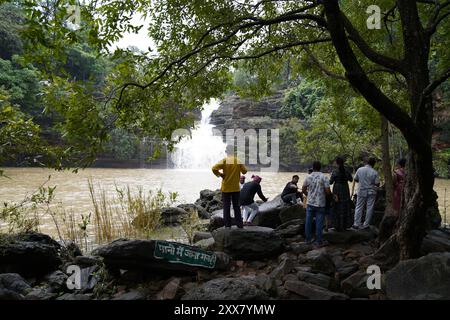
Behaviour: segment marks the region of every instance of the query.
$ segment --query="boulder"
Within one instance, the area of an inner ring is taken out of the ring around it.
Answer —
[[[202,240],[212,238],[212,234],[209,232],[195,232],[194,236],[193,237],[193,241],[194,243],[199,241]]]
[[[280,264],[270,273],[270,277],[274,279],[280,279],[284,276],[288,274],[294,269],[295,265],[295,260],[294,260],[290,258],[287,258],[282,260]]]
[[[281,195],[277,195],[273,200],[268,201],[264,203],[259,206],[259,212],[253,220],[253,224],[259,226],[272,228],[276,228],[282,224],[280,217],[280,213],[282,209],[289,207],[289,205],[284,203],[281,199]]]
[[[331,275],[334,274],[335,270],[335,266],[332,258],[328,253],[323,250],[312,250],[307,253],[306,257],[311,266],[312,270],[312,272],[318,273],[322,273],[327,275]]]
[[[146,298],[146,294],[139,290],[131,290],[131,291],[123,293],[121,293],[115,296],[112,300],[129,300],[127,301],[136,300],[145,300]]]
[[[295,237],[300,235],[304,235],[305,225],[305,220],[303,219],[293,219],[295,220],[290,220],[282,224],[275,229],[275,232],[279,235],[284,238],[290,238]]]
[[[209,219],[211,215],[211,213],[207,212],[205,208],[199,205],[193,204],[181,204],[176,207],[183,209],[187,212],[188,212],[191,210],[197,211],[198,217],[201,219]]]
[[[436,300],[434,299],[446,300],[450,300],[450,252],[444,253],[431,253],[418,259],[414,259],[401,261],[393,268],[386,273],[385,278],[385,290],[388,299],[399,300]]]
[[[51,300],[57,297],[58,294],[49,291],[44,288],[35,288],[25,296],[25,300]]]
[[[179,225],[181,221],[182,218],[187,216],[188,212],[185,210],[179,207],[167,207],[161,209],[161,215],[162,221],[164,225]]]
[[[317,274],[309,272],[302,271],[298,271],[297,274],[297,279],[315,285],[319,286],[326,289],[330,288],[332,280],[332,278],[323,274]]]
[[[199,206],[205,209],[208,213],[212,213],[214,211],[222,209],[223,207],[222,199],[222,195],[220,190],[214,190],[216,191],[206,189],[201,191],[200,192],[200,198],[195,201],[195,205]]]
[[[306,218],[306,213],[305,209],[302,204],[298,204],[294,205],[291,205],[287,207],[284,207],[280,210],[279,215],[280,219],[282,223],[285,223],[292,220],[301,219],[304,221]]]
[[[345,300],[349,298],[345,294],[333,292],[325,289],[319,286],[302,281],[286,281],[284,285],[285,289],[294,293],[307,299],[316,300]]]
[[[224,224],[223,214],[223,210],[221,209],[213,212],[211,215],[208,227],[208,231],[212,232],[213,231],[219,228],[224,227],[225,223]],[[234,217],[232,215],[231,219],[232,225],[236,225],[236,221]]]
[[[267,293],[259,288],[255,280],[244,278],[220,278],[211,280],[196,288],[186,293],[182,298],[182,300],[259,300],[268,299]]]
[[[351,230],[345,231],[330,231],[323,234],[323,239],[327,241],[331,244],[350,244],[368,241],[375,239],[377,235],[375,231],[371,229],[364,230],[359,230],[355,231]]]
[[[109,268],[117,270],[119,269],[144,271],[149,270],[153,271],[157,270],[161,273],[171,274],[175,273],[188,274],[194,274],[201,269],[219,269],[227,263],[220,260],[222,257],[209,251],[202,250],[196,247],[174,242],[147,240],[133,240],[119,239],[104,246],[100,247],[93,252],[94,255],[102,256],[105,265]],[[193,256],[197,256],[194,266],[191,260]],[[208,264],[213,262],[215,258],[215,262],[213,268]],[[158,252],[158,258],[154,256]]]
[[[58,300],[90,300],[92,296],[88,294],[70,293],[66,293],[61,296],[55,299]]]
[[[340,264],[340,265],[336,267],[336,271],[338,274],[338,278],[341,279],[345,279],[347,278],[358,270],[360,266],[357,262],[353,261],[353,262],[346,263]]]
[[[353,298],[368,298],[372,294],[376,293],[376,290],[367,288],[367,280],[369,275],[363,271],[359,271],[354,273],[345,279],[341,283],[341,287],[343,292]]]
[[[433,252],[450,252],[450,232],[443,229],[438,229],[436,230],[432,230],[428,232],[426,236],[423,240],[422,247],[422,251],[426,254]]]
[[[0,236],[0,273],[18,273],[24,277],[42,276],[56,270],[61,264],[60,252],[61,246],[53,239],[46,235],[32,232],[14,235],[6,235]]]
[[[291,243],[290,246],[291,249],[294,253],[299,254],[303,254],[313,250],[313,246],[312,244],[302,243]]]
[[[23,300],[24,298],[24,296],[16,292],[10,290],[2,289],[0,287],[0,300]]]
[[[216,250],[225,252],[235,259],[250,260],[255,260],[272,257],[277,255],[282,251],[284,246],[282,238],[275,234],[274,229],[252,226],[240,229],[238,228],[233,228],[229,229],[223,228],[218,229],[213,232],[213,236],[215,241],[215,246]]]
[[[57,270],[50,274],[45,277],[45,281],[47,282],[51,289],[51,292],[56,292],[65,291],[67,288],[66,284],[68,277],[65,273],[59,270]]]
[[[0,274],[0,290],[9,291],[11,291],[21,295],[25,295],[32,290],[32,288],[19,274],[15,273],[6,273],[4,274]]]
[[[215,241],[214,238],[207,238],[209,239],[204,239],[196,242],[195,241],[194,246],[198,247],[204,250],[210,250],[210,251],[214,250]]]
[[[172,278],[156,296],[157,301],[158,300],[170,300],[174,299],[177,295],[179,288],[180,288],[181,280],[180,278]]]

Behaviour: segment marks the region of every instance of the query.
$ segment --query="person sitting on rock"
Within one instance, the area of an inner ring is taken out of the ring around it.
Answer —
[[[265,202],[268,200],[262,192],[261,185],[260,185],[262,178],[256,175],[252,175],[252,181],[245,183],[241,190],[240,195],[241,204],[243,207],[243,213],[244,225],[251,225],[254,218],[258,213],[259,211],[258,205],[254,202],[254,197],[257,193],[261,200]]]
[[[291,181],[287,183],[282,192],[281,197],[284,203],[289,204],[297,204],[297,199],[300,198],[302,202],[303,200],[303,196],[302,192],[298,190],[298,188],[297,184],[299,180],[299,176],[298,175],[294,175]]]
[[[221,188],[223,205],[223,216],[226,229],[231,227],[232,222],[230,212],[232,202],[233,206],[236,224],[239,228],[243,228],[243,223],[241,214],[239,200],[240,202],[240,189],[239,182],[241,173],[244,174],[248,172],[244,164],[240,163],[235,154],[234,146],[229,144],[226,148],[227,157],[223,159],[212,167],[212,172],[218,177],[222,178]]]

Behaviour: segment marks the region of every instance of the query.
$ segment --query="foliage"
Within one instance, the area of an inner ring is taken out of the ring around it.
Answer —
[[[435,170],[438,177],[445,178],[450,178],[450,148],[448,148],[435,152],[434,157],[433,165]]]
[[[182,217],[180,223],[181,221],[181,227],[185,233],[188,239],[189,244],[193,244],[193,240],[194,238],[195,232],[200,231],[202,228],[201,221],[198,215],[198,214],[197,210],[191,209],[190,208],[187,215]]]
[[[279,115],[281,118],[296,117],[300,119],[309,119],[312,115],[317,106],[320,102],[323,97],[323,90],[321,85],[319,81],[309,81],[305,79],[300,82],[300,84],[294,87],[289,89],[285,92],[285,96],[283,106],[279,111]]]
[[[360,104],[362,100],[354,98],[343,108],[338,99],[324,99],[315,111],[309,121],[308,126],[298,132],[298,146],[302,159],[306,161],[320,160],[324,164],[329,164],[333,162],[336,156],[342,156],[348,159],[349,163],[355,168],[359,163],[361,156],[365,155],[380,156],[380,150],[377,149],[379,138],[379,131],[376,125],[371,131],[369,126],[364,124],[368,122],[365,118],[374,111],[366,105]],[[378,122],[375,116],[374,123]]]

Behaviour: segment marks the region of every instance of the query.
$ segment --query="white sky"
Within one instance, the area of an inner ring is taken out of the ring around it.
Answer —
[[[114,49],[118,47],[124,49],[130,46],[134,46],[143,51],[147,52],[149,47],[154,47],[153,43],[147,34],[148,24],[139,14],[136,14],[131,21],[134,26],[145,25],[141,29],[137,34],[132,33],[128,33],[121,37],[123,38],[110,47]]]

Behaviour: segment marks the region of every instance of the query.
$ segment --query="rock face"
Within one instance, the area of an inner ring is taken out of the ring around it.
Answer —
[[[276,228],[282,224],[282,222],[279,215],[282,210],[288,207],[288,205],[284,204],[282,200],[280,195],[271,200],[264,203],[259,206],[259,212],[254,219],[253,222],[254,225],[262,226],[263,227]]]
[[[225,225],[223,216],[223,212],[221,208],[220,210],[216,210],[213,212],[212,212],[209,223],[208,228],[209,231],[212,231],[222,227]],[[236,221],[232,215],[231,220],[232,225],[236,225]]]
[[[236,259],[249,260],[256,260],[275,256],[279,254],[283,249],[284,244],[282,238],[275,234],[273,229],[261,227],[246,227],[242,229],[234,228],[229,229],[223,228],[218,229],[213,232],[213,236],[215,241],[215,246],[216,250],[225,252]]]
[[[172,273],[191,274],[203,269],[210,269],[202,266],[195,266],[177,262],[170,262],[165,258],[155,258],[155,247],[158,241],[148,240],[131,240],[119,239],[109,244],[94,250],[93,255],[97,255],[103,257],[103,261],[106,266],[113,269],[138,270],[157,270],[163,273]],[[216,255],[216,261],[214,269],[225,267],[220,255]],[[213,253],[208,251],[203,251],[195,247],[185,245],[181,245],[185,249],[197,252],[206,252],[208,255]],[[177,249],[180,244],[172,243]],[[175,249],[173,252],[179,253]]]
[[[46,235],[37,233],[29,233],[25,234],[20,234],[13,236],[0,236],[0,273],[18,273],[23,276],[41,276],[49,273],[57,269],[62,262],[59,254],[61,247],[58,243]]]
[[[220,190],[214,190],[216,191],[206,189],[201,191],[200,192],[200,198],[195,201],[195,205],[199,206],[205,209],[207,213],[211,213],[214,211],[218,210],[223,209],[222,196]]]
[[[241,278],[220,278],[218,279],[211,280],[185,294],[182,298],[182,300],[259,300],[268,299],[267,293],[260,289],[258,287],[255,281],[251,279]]]
[[[450,300],[450,252],[444,253],[431,253],[418,259],[405,260],[400,262],[393,268],[387,272],[385,278],[386,294],[388,299],[403,300],[426,300],[437,299]]]

